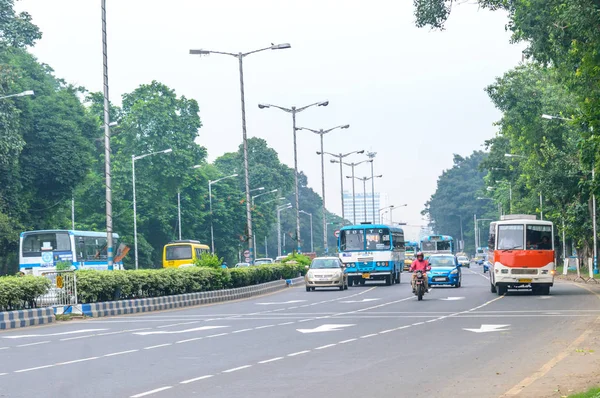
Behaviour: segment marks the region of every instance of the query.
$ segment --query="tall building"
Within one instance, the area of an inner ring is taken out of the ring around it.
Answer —
[[[378,209],[382,208],[383,196],[380,192],[374,192],[375,206],[375,212],[373,212],[373,196],[371,192],[366,192],[366,219],[365,216],[365,197],[363,192],[356,192],[355,196],[356,212],[356,219],[354,219],[353,196],[351,191],[344,191],[343,197],[344,199],[344,213],[345,219],[355,224],[359,224],[366,221],[377,223],[379,223]]]

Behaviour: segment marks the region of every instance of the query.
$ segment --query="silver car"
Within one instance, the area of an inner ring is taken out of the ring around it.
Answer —
[[[348,277],[344,270],[345,268],[342,262],[336,257],[318,257],[313,259],[311,265],[306,267],[308,270],[305,276],[306,291],[313,291],[318,287],[337,287],[341,290],[345,290],[348,289]]]

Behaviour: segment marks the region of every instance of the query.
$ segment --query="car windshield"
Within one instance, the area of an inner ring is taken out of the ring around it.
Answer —
[[[459,259],[457,260],[462,261],[468,261],[468,258],[463,256],[457,258]]]
[[[452,256],[431,256],[429,259],[429,264],[433,267],[453,267],[455,266],[454,257]]]
[[[337,259],[314,259],[310,267],[312,269],[331,269],[340,268],[339,260]]]
[[[269,264],[273,262],[269,259],[259,259],[255,260],[255,262],[256,265],[265,264]]]

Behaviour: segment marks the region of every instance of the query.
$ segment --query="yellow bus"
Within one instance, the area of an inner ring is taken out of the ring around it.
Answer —
[[[173,268],[193,266],[196,259],[199,259],[203,253],[211,252],[209,246],[202,244],[198,241],[192,240],[182,240],[180,241],[174,241],[164,246],[163,255],[163,268]]]

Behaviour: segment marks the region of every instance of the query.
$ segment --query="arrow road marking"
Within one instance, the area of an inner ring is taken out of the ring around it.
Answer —
[[[463,328],[463,330],[469,331],[477,333],[484,333],[491,332],[506,331],[510,329],[506,329],[511,325],[487,325],[483,324],[479,329],[473,329]]]
[[[450,297],[446,298],[441,298],[438,300],[447,301],[452,301],[463,300],[466,298],[464,297]]]
[[[290,304],[304,302],[307,300],[289,300],[291,301],[281,302],[271,302],[259,303],[255,303],[258,305],[279,305]]]
[[[78,330],[66,332],[47,334],[40,334],[20,335],[8,336],[4,336],[1,338],[8,339],[16,339],[36,337],[58,336],[63,335],[78,334],[92,332],[109,330],[107,329],[81,329],[83,330]]]
[[[316,333],[323,332],[338,331],[344,328],[352,326],[356,326],[353,324],[325,324],[312,329],[297,329],[298,332],[303,333]]]
[[[359,300],[341,301],[341,303],[361,303],[374,301],[381,300],[378,298],[365,298],[367,299]]]
[[[144,332],[132,333],[135,335],[139,335],[143,336],[146,335],[169,334],[178,334],[199,331],[208,330],[220,328],[225,328],[229,326],[203,326],[201,327],[193,328],[189,329],[174,331],[166,331],[162,330],[158,331],[152,331]]]

